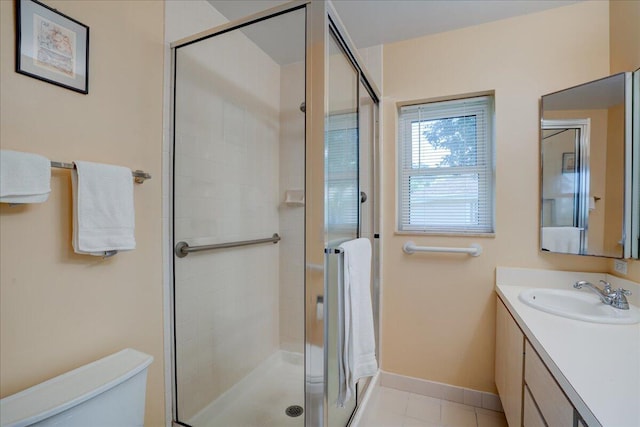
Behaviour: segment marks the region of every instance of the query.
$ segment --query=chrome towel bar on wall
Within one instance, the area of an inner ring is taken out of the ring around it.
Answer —
[[[403,246],[403,251],[408,254],[412,254],[418,252],[426,252],[449,253],[459,253],[468,254],[475,257],[479,256],[482,252],[482,247],[478,244],[472,244],[467,248],[443,247],[432,247],[416,246],[413,241],[407,241]]]
[[[266,243],[278,243],[281,239],[278,233],[274,233],[270,238],[240,241],[216,244],[196,246],[191,246],[186,242],[182,241],[176,244],[174,251],[175,255],[180,258],[186,257],[189,253],[202,251],[236,247],[243,246]]]
[[[151,179],[151,175],[148,173],[140,170],[131,171],[136,183],[141,184],[147,179]],[[61,162],[55,161],[51,161],[51,167],[57,168],[68,169],[74,169],[76,166],[72,163]]]

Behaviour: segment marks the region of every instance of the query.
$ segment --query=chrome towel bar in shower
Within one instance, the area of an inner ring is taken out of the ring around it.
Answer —
[[[241,241],[222,243],[218,244],[195,246],[191,247],[187,242],[182,241],[176,244],[174,251],[175,255],[181,258],[185,257],[192,252],[198,252],[207,250],[211,250],[228,248],[258,244],[269,243],[278,243],[281,239],[277,233],[274,233],[271,238],[260,239]]]

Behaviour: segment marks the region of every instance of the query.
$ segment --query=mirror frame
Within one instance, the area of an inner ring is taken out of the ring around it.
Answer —
[[[632,129],[631,144],[632,156],[631,197],[631,211],[630,237],[629,235],[631,250],[630,257],[636,259],[640,259],[640,67],[632,74]]]
[[[633,160],[633,147],[634,143],[633,138],[633,99],[634,95],[633,86],[633,76],[631,72],[620,73],[625,75],[625,168],[624,211],[623,234],[624,238],[623,251],[623,258],[632,258],[633,234],[638,232],[632,228],[633,208],[632,194],[633,190],[632,188],[634,171],[634,162],[638,167],[638,162]]]

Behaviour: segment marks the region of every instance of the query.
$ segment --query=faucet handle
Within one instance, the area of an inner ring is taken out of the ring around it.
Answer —
[[[598,281],[604,285],[604,289],[603,290],[606,294],[610,294],[613,293],[612,288],[610,283],[604,280],[602,280]]]
[[[611,301],[611,305],[616,308],[625,310],[629,310],[629,305],[626,296],[631,295],[631,291],[621,288],[616,289],[618,290],[613,291],[609,297]]]

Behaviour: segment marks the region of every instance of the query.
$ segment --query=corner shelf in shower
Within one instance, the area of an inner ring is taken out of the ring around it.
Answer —
[[[289,206],[305,206],[305,197],[304,190],[287,190],[285,193],[285,198],[284,203]]]

